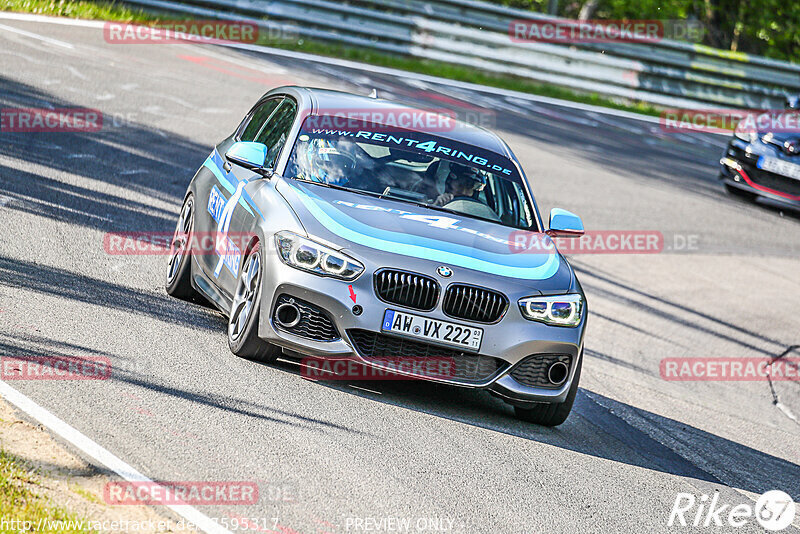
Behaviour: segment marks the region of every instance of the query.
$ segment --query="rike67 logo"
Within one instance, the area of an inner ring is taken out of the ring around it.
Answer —
[[[728,526],[738,528],[751,524],[754,520],[763,528],[768,531],[778,531],[783,530],[792,525],[796,514],[796,507],[792,497],[779,489],[766,492],[758,498],[755,505],[742,503],[735,505],[720,503],[720,495],[717,491],[713,496],[704,494],[698,498],[694,495],[689,493],[678,493],[669,516],[667,527],[679,526],[695,528],[700,528]]]

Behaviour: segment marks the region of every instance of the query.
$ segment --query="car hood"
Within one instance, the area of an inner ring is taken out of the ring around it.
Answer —
[[[553,244],[546,236],[402,202],[282,178],[277,188],[295,211],[309,235],[340,246],[360,259],[364,258],[400,267],[417,265],[419,261],[433,262],[439,265],[469,269],[483,276],[490,274],[516,279],[543,291],[568,291],[572,282],[572,270],[555,248],[532,250],[527,245],[524,250],[514,247],[519,238],[530,244],[530,236],[537,236],[545,242]]]

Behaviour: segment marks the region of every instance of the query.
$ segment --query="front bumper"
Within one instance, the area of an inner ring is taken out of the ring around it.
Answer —
[[[450,322],[458,322],[483,329],[484,337],[478,354],[488,359],[496,359],[500,366],[492,375],[476,380],[453,377],[429,376],[394,370],[398,374],[419,379],[467,387],[487,389],[512,404],[527,406],[534,402],[563,402],[567,395],[582,353],[583,334],[586,322],[586,309],[580,326],[573,328],[553,327],[524,319],[516,304],[517,296],[508,294],[510,305],[501,320],[493,325],[454,319],[445,315],[441,308],[441,297],[434,311],[424,312],[384,302],[377,297],[373,288],[373,268],[369,268],[353,283],[318,276],[289,267],[271,253],[265,258],[259,329],[259,337],[288,351],[321,358],[352,360],[374,368],[385,368],[358,351],[350,332],[356,330],[380,333],[385,309],[392,309]],[[323,310],[341,336],[331,341],[320,341],[294,334],[278,326],[274,319],[274,311],[279,300],[284,301],[286,296],[301,300]],[[570,363],[567,378],[560,386],[534,387],[521,382],[514,377],[515,366],[532,355],[568,355]],[[454,282],[475,282],[468,272],[464,279],[439,280],[443,285]],[[354,314],[353,307],[357,304],[362,310],[359,315]],[[473,273],[483,278],[486,287],[487,276],[483,273]],[[351,297],[350,285],[355,295],[355,303]],[[464,352],[469,357],[473,357],[472,353]]]
[[[748,149],[748,143],[734,138],[729,144],[720,161],[720,179],[725,183],[736,188],[753,193],[791,207],[800,208],[800,181],[786,176],[762,170],[757,167],[758,158],[764,154],[756,153]]]

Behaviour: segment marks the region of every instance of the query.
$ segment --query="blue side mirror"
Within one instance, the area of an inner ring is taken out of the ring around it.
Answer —
[[[549,229],[545,232],[552,237],[577,237],[584,234],[584,227],[580,217],[566,210],[559,208],[553,208],[550,214]]]
[[[226,159],[233,163],[252,170],[259,170],[263,169],[267,154],[267,146],[261,143],[251,142],[234,142],[225,155]]]

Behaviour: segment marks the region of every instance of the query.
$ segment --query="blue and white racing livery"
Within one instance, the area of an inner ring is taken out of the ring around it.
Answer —
[[[235,355],[272,362],[282,354],[349,360],[414,378],[487,389],[514,406],[519,418],[544,425],[562,424],[572,408],[581,371],[587,310],[584,294],[572,268],[554,247],[551,236],[580,236],[584,231],[579,217],[555,208],[545,229],[525,175],[507,145],[491,132],[450,120],[424,121],[448,128],[404,128],[391,121],[393,111],[410,109],[387,101],[326,90],[282,86],[263,96],[232,135],[218,144],[189,185],[174,238],[166,283],[169,294],[190,300],[202,296],[228,316],[228,342]],[[213,246],[198,254],[196,236],[213,236]],[[445,372],[426,372],[430,361],[449,362]],[[348,117],[348,110],[370,111],[368,119]]]

